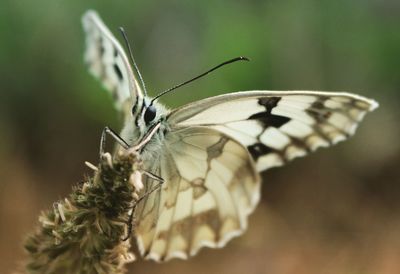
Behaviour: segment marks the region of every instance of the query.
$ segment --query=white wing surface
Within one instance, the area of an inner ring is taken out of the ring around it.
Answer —
[[[135,233],[137,237],[140,250],[143,256],[158,261],[168,260],[175,257],[184,258],[196,254],[201,247],[223,247],[232,237],[242,234],[247,225],[247,217],[254,209],[259,199],[260,191],[260,178],[253,165],[254,164],[247,150],[237,142],[224,134],[212,129],[200,127],[191,127],[174,132],[166,137],[165,144],[157,159],[148,164],[150,170],[162,177],[165,181],[161,190],[148,196],[138,209],[136,213],[137,224]],[[144,183],[148,191],[157,183],[148,178]]]
[[[346,139],[355,133],[356,128],[367,112],[374,110],[379,105],[374,101],[354,94],[339,92],[321,92],[299,91],[278,92],[274,91],[252,91],[248,92],[240,92],[209,98],[189,104],[175,110],[169,115],[168,120],[173,128],[182,128],[194,126],[206,126],[224,133],[233,138],[247,148],[255,161],[257,170],[263,171],[273,167],[282,165],[297,157],[304,156],[320,147],[326,147]]]
[[[86,37],[86,43],[85,60],[91,73],[100,80],[113,97],[117,108],[121,110],[125,108],[124,104],[127,104],[130,108],[136,104],[138,99],[144,96],[135,78],[128,59],[122,47],[110,31],[104,24],[98,15],[95,11],[88,11],[83,16],[82,21]]]

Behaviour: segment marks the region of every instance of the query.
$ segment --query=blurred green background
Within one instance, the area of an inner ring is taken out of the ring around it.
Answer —
[[[271,170],[265,176],[262,202],[250,219],[248,232],[232,241],[222,250],[203,249],[199,255],[188,261],[177,260],[161,265],[140,260],[129,267],[132,273],[269,273],[400,273],[400,129],[399,125],[400,75],[400,4],[399,0],[271,1],[252,0],[248,1],[88,1],[2,0],[0,5],[0,268],[2,273],[8,273],[17,268],[24,256],[22,241],[25,235],[34,228],[41,210],[51,207],[53,202],[69,193],[72,185],[80,181],[88,170],[82,163],[86,160],[96,163],[101,130],[107,125],[119,130],[121,122],[109,96],[87,72],[82,58],[84,41],[80,17],[89,8],[96,9],[106,23],[118,36],[117,27],[124,26],[134,47],[134,53],[151,95],[191,77],[220,62],[239,55],[249,56],[253,62],[232,65],[163,98],[163,102],[172,107],[220,93],[251,89],[351,91],[380,101],[380,108],[368,116],[353,139],[328,150],[322,150],[304,159],[298,160],[283,168]]]

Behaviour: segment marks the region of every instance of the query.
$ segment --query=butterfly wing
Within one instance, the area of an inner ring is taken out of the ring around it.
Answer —
[[[187,127],[167,135],[162,151],[152,158],[151,164],[148,168],[154,173],[162,177],[165,181],[161,189],[149,195],[136,211],[137,225],[135,231],[139,248],[143,256],[158,261],[168,260],[175,257],[184,258],[197,253],[202,246],[217,247],[222,247],[233,237],[242,233],[247,225],[247,217],[254,209],[259,199],[260,193],[260,181],[259,174],[255,171],[254,164],[247,150],[240,144],[228,136],[216,130],[203,127]],[[147,191],[158,184],[148,177],[144,183]]]
[[[128,59],[122,47],[102,21],[95,11],[87,11],[82,18],[82,22],[86,37],[86,49],[84,57],[91,73],[102,82],[106,89],[110,92],[114,99],[117,108],[126,110],[125,107],[132,107],[140,97],[144,96],[135,78]]]
[[[246,228],[247,218],[257,204],[260,194],[260,180],[258,172],[277,166],[322,147],[334,144],[351,136],[365,114],[377,107],[377,102],[355,95],[346,93],[253,91],[229,94],[206,99],[186,105],[171,112],[167,118],[171,130],[167,134],[161,149],[153,156],[148,168],[154,173],[164,178],[165,182],[161,190],[149,195],[136,212],[137,227],[136,232],[139,248],[143,256],[158,261],[162,261],[177,257],[184,258],[196,254],[202,246],[222,247],[233,237],[242,234]],[[157,183],[148,178],[145,184],[148,190]]]
[[[357,127],[367,112],[375,109],[379,105],[375,101],[353,94],[341,92],[321,92],[299,91],[279,92],[269,91],[253,91],[249,92],[239,92],[210,98],[186,105],[174,111],[169,115],[168,119],[172,125],[177,128],[195,126],[206,126],[217,130],[230,136],[246,147],[255,161],[257,170],[263,171],[269,168],[282,165],[297,157],[304,156],[320,147],[326,147],[344,140],[353,135]]]

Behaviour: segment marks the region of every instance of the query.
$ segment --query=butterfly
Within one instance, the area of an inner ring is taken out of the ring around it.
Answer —
[[[84,13],[82,21],[86,37],[85,59],[91,73],[98,78],[115,99],[115,106],[124,113],[125,123],[120,135],[108,130],[126,148],[133,147],[146,138],[146,144],[139,150],[145,169],[164,181],[161,187],[155,188],[159,183],[154,176],[144,178],[144,193],[157,189],[144,198],[135,211],[135,233],[140,253],[144,258],[162,262],[174,258],[187,258],[196,254],[203,247],[219,248],[246,230],[248,217],[254,210],[260,199],[261,178],[259,173],[274,167],[281,166],[298,157],[305,156],[320,147],[327,147],[346,139],[353,134],[366,113],[375,109],[379,103],[358,95],[342,92],[296,91],[250,91],[230,93],[193,102],[172,110],[168,109],[158,102],[158,97],[150,98],[140,86],[127,55],[122,47],[94,10]],[[142,83],[140,72],[136,69],[137,73]]]

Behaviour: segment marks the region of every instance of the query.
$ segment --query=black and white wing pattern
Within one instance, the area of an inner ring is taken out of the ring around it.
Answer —
[[[153,156],[151,163],[147,162],[147,168],[162,177],[165,181],[161,190],[152,194],[141,204],[136,212],[137,225],[135,231],[137,237],[139,249],[144,257],[158,261],[168,260],[175,257],[184,258],[195,255],[202,246],[214,247],[222,247],[233,237],[241,234],[247,228],[247,216],[253,211],[259,200],[260,190],[260,177],[248,152],[240,143],[228,136],[211,128],[199,127],[187,127],[167,135],[165,142],[157,156]],[[147,177],[144,182],[146,188],[145,193],[158,183]]]
[[[357,127],[367,112],[374,110],[379,105],[375,101],[353,94],[342,92],[283,91],[253,91],[249,92],[240,92],[213,97],[186,105],[172,112],[169,117],[170,123],[176,127],[206,126],[227,134],[247,148],[256,163],[256,167],[259,172],[273,167],[282,165],[297,157],[304,156],[320,147],[327,147],[344,140],[354,134]]]
[[[351,136],[366,113],[377,107],[377,102],[356,95],[345,93],[311,92],[300,91],[288,92],[253,91],[233,93],[206,99],[192,103],[172,111],[166,118],[170,129],[158,150],[147,163],[147,169],[165,179],[161,190],[148,196],[136,211],[136,235],[140,251],[145,258],[162,261],[177,257],[184,258],[194,255],[203,247],[222,247],[232,238],[243,233],[247,224],[247,218],[257,204],[260,194],[260,181],[259,172],[281,165],[297,157],[303,156],[321,147],[330,146]],[[148,178],[145,184],[148,191],[157,183]]]
[[[122,47],[102,21],[95,11],[87,11],[82,18],[82,22],[86,36],[86,43],[85,60],[91,73],[100,80],[107,90],[109,90],[114,99],[117,109],[123,109],[125,104],[129,101],[129,108],[136,104],[137,99],[144,96],[135,78],[128,59]]]
[[[160,104],[145,98],[138,84],[124,50],[94,11],[87,11],[82,20],[86,36],[86,46],[85,59],[93,75],[98,78],[114,97],[116,106],[126,114],[125,126],[121,135],[131,146],[157,124],[157,130],[140,150],[145,170],[163,178],[164,182],[161,188],[146,196],[134,212],[136,221],[135,232],[140,252],[144,257],[158,261],[194,256],[202,247],[223,247],[230,239],[243,233],[247,226],[247,218],[259,201],[261,180],[259,173],[273,167],[280,166],[298,157],[304,156],[320,147],[330,146],[348,138],[353,134],[366,113],[379,106],[375,101],[349,93],[298,91],[258,91],[240,92],[209,98],[189,104],[169,112]],[[146,176],[144,182],[145,194],[159,183]]]

